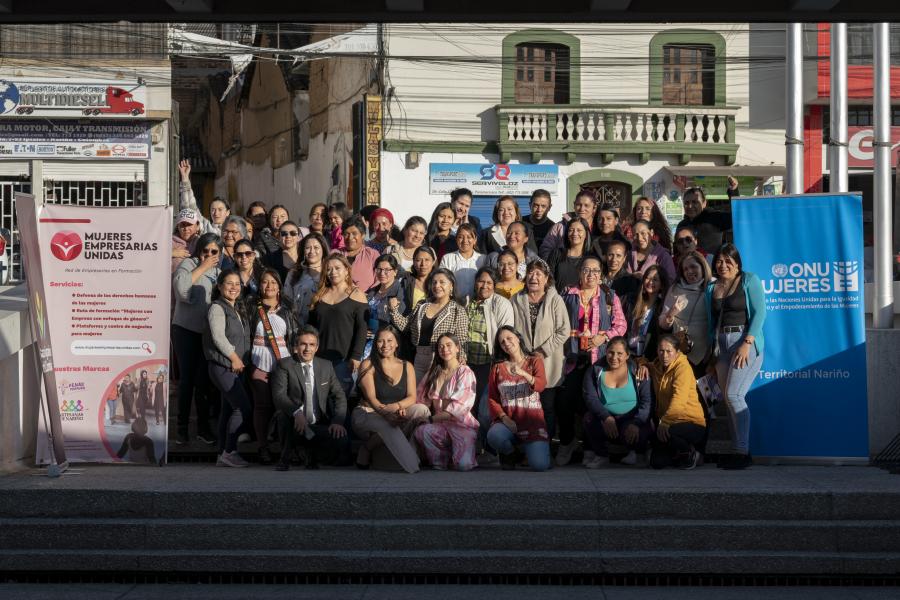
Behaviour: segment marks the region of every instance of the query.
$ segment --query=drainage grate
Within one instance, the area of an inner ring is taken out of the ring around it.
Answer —
[[[792,587],[826,586],[831,587],[883,587],[900,585],[900,575],[886,576],[868,576],[838,575],[828,576],[806,575],[634,574],[457,574],[339,574],[219,573],[154,573],[132,572],[119,573],[101,572],[88,573],[80,572],[0,572],[0,583],[108,583],[131,584],[192,584],[335,585],[475,585],[586,586],[655,587]]]

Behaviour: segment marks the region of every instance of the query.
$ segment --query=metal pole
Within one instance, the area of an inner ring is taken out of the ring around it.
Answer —
[[[890,329],[893,324],[892,212],[891,199],[890,125],[891,121],[890,90],[890,48],[888,23],[875,23],[873,27],[874,73],[874,152],[875,156],[873,185],[874,191],[874,277],[873,326],[877,329]]]
[[[803,193],[803,102],[802,75],[803,58],[802,35],[802,23],[792,23],[787,25],[787,52],[786,75],[787,80],[786,107],[786,115],[787,119],[785,136],[786,152],[786,163],[785,194],[798,194]]]
[[[829,192],[848,192],[848,173],[847,116],[848,106],[847,83],[847,23],[832,23],[831,29],[830,82],[830,136],[828,156],[829,170]]]

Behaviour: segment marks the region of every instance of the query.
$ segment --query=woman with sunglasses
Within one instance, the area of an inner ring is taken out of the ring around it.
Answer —
[[[213,233],[205,233],[199,237],[193,256],[182,261],[172,278],[176,301],[172,325],[172,340],[179,368],[177,432],[176,445],[189,444],[189,423],[192,399],[196,396],[197,436],[205,443],[215,445],[216,441],[209,424],[210,411],[209,400],[209,380],[202,350],[202,336],[213,291],[220,271],[219,264],[222,246],[220,237]]]
[[[299,251],[299,244],[301,237],[300,229],[296,223],[288,220],[283,222],[278,230],[281,243],[281,249],[268,255],[264,261],[267,266],[276,270],[283,281],[287,278],[288,273],[296,264],[300,260]]]
[[[240,277],[242,288],[241,298],[245,299],[259,294],[259,277],[262,273],[263,267],[259,262],[252,242],[248,239],[242,239],[234,245],[232,256],[235,264],[235,269]]]

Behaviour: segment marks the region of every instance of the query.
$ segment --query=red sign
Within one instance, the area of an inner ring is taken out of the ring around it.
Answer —
[[[874,168],[874,133],[872,127],[848,127],[848,166]],[[900,127],[892,127],[890,132],[891,150],[891,165],[896,165],[900,146]]]

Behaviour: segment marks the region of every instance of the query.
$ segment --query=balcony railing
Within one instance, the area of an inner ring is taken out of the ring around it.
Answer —
[[[735,141],[735,120],[736,108],[698,107],[673,107],[574,105],[550,105],[546,106],[497,106],[497,112],[501,136],[500,153],[521,152],[541,153],[546,152],[618,154],[677,153],[689,161],[692,154],[734,156],[737,149]]]

